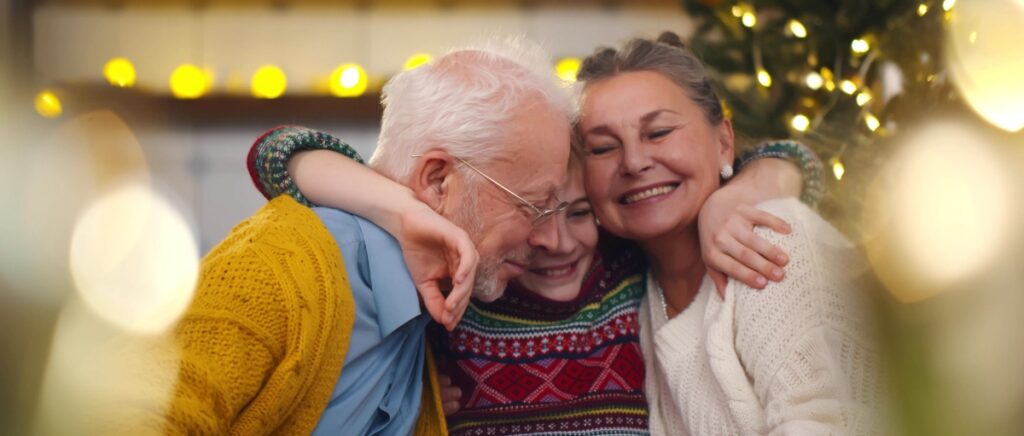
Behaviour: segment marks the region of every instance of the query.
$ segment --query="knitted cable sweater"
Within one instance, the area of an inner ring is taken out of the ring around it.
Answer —
[[[646,383],[649,393],[652,435],[742,435],[761,434],[784,435],[837,435],[878,433],[881,387],[878,356],[870,336],[866,310],[844,270],[855,270],[857,259],[849,243],[831,226],[793,198],[763,202],[759,207],[791,223],[793,232],[786,236],[758,228],[756,232],[791,255],[785,279],[758,292],[731,280],[723,300],[715,294],[713,282],[707,276],[692,304],[671,320],[666,319],[655,280],[649,277],[648,290],[641,311],[642,338],[648,372]]]
[[[620,435],[647,434],[646,401],[643,394],[644,367],[639,347],[638,308],[644,290],[643,259],[635,246],[602,234],[602,256],[597,255],[578,298],[564,303],[548,300],[516,285],[510,286],[503,297],[489,304],[473,300],[455,331],[448,333],[439,328],[432,330],[441,372],[448,374],[463,391],[460,410],[448,419],[451,434],[484,435],[536,434],[571,435],[593,434]],[[286,172],[286,162],[292,153],[306,149],[330,149],[358,159],[353,149],[329,135],[294,126],[284,126],[272,130],[258,139],[249,154],[248,169],[261,192],[269,196],[284,193],[305,201]]]
[[[133,385],[130,396],[110,398],[111,404],[100,405],[87,434],[254,435],[309,435],[317,424],[341,372],[354,320],[354,304],[341,255],[330,233],[311,210],[286,197],[278,197],[236,228],[203,259],[198,285],[192,303],[167,338],[136,338],[113,349],[106,357],[118,361],[145,361],[145,370],[121,375]],[[445,431],[435,377],[426,382],[417,434],[436,435]],[[178,375],[169,399],[156,386],[167,383],[159,378],[169,373]]]

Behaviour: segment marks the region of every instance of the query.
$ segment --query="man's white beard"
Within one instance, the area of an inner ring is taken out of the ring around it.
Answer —
[[[480,257],[476,272],[473,291],[473,297],[486,302],[494,301],[504,293],[504,287],[499,287],[497,276],[502,260],[491,257]],[[476,244],[483,239],[484,233],[483,223],[479,219],[477,187],[471,184],[467,188],[462,207],[455,212],[451,218],[454,223],[468,233],[470,237]]]

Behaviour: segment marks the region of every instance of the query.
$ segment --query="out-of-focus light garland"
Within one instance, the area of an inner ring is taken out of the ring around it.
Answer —
[[[330,78],[330,87],[332,94],[338,97],[348,98],[361,96],[365,93],[368,85],[367,73],[361,65],[352,63],[342,65],[335,69]]]
[[[46,118],[58,118],[63,112],[63,108],[60,100],[55,93],[49,90],[43,90],[37,94],[34,101],[35,109],[38,114]]]
[[[136,71],[131,61],[122,57],[116,57],[109,60],[104,67],[104,75],[108,82],[113,86],[123,88],[131,87],[135,84],[136,78]]]
[[[285,73],[277,65],[263,65],[253,75],[251,83],[251,87],[252,95],[257,98],[272,99],[277,98],[285,93],[287,86],[287,79]]]

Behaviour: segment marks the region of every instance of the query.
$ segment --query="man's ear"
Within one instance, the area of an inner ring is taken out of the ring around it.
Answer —
[[[730,119],[725,119],[718,125],[719,146],[720,144],[719,154],[722,162],[725,163],[732,164],[735,158],[734,133]]]
[[[441,212],[450,194],[453,183],[458,183],[454,177],[456,161],[443,149],[432,149],[417,157],[415,166],[409,180],[409,188],[412,189],[417,198],[427,204],[433,210]]]

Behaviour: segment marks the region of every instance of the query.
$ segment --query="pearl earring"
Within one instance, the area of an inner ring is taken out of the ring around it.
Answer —
[[[724,165],[723,165],[720,171],[720,175],[723,180],[727,180],[731,178],[732,177],[734,173],[733,168],[730,164],[726,164]]]

